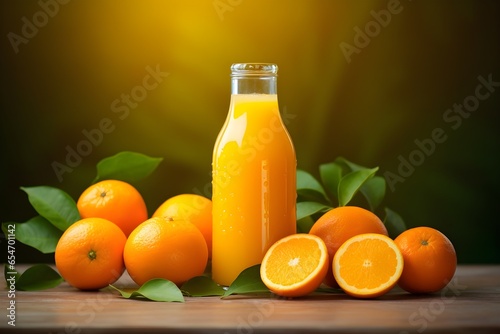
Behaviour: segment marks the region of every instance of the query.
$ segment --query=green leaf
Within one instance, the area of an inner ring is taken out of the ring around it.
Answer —
[[[399,214],[392,210],[386,207],[385,209],[385,213],[386,215],[384,219],[384,223],[388,231],[390,237],[393,238],[397,237],[397,236],[407,229],[404,221],[403,219]]]
[[[45,264],[38,264],[32,266],[24,271],[16,280],[16,289],[24,291],[32,291],[43,290],[53,288],[57,286],[65,280],[51,267]]]
[[[326,211],[332,208],[332,207],[317,202],[313,202],[307,201],[305,202],[298,202],[296,205],[296,220],[300,220],[305,217],[309,216],[322,211]]]
[[[385,195],[386,185],[385,180],[381,177],[375,176],[369,179],[361,186],[359,190],[363,195],[366,199],[370,207],[370,210],[373,211],[379,206],[383,199]],[[356,164],[348,160],[343,157],[338,157],[335,161],[339,168],[345,170],[349,172],[354,172],[364,170],[369,170],[369,168]]]
[[[343,157],[339,157],[334,161],[340,166],[344,166],[350,171],[356,171],[364,169],[369,169],[369,168],[356,164],[350,161]]]
[[[194,297],[219,296],[224,295],[224,289],[207,276],[197,276],[184,283],[181,287],[182,292],[186,295]]]
[[[124,298],[131,299],[140,299],[153,301],[166,302],[184,302],[184,298],[181,291],[174,283],[170,281],[165,279],[158,278],[156,279],[152,279],[146,282],[138,289],[134,291],[130,292],[125,291],[119,289],[112,285],[109,286],[114,289],[120,293]]]
[[[325,201],[325,199],[328,204],[330,201],[321,184],[310,174],[302,170],[297,170],[296,174],[297,176],[297,193],[306,197],[320,201]]]
[[[367,180],[362,186],[360,190],[366,199],[370,207],[370,211],[375,211],[382,201],[385,195],[386,187],[386,182],[384,178],[380,176],[373,176],[372,178]]]
[[[48,220],[40,216],[36,216],[23,223],[2,223],[2,229],[5,230],[9,225],[14,227],[15,231],[15,238],[19,241],[40,251],[41,252],[46,254],[55,252],[55,249],[59,239],[63,232],[50,223]]]
[[[234,294],[250,294],[265,293],[269,293],[269,289],[265,286],[261,279],[260,274],[260,264],[249,267],[242,271],[225,292],[223,297],[227,297]]]
[[[37,186],[35,187],[21,187],[21,189],[27,193],[29,201],[39,215],[45,218],[53,225],[63,232],[73,223],[80,219],[80,216],[75,201],[65,192],[57,188],[46,186]]]
[[[297,221],[297,233],[309,233],[310,229],[311,229],[315,222],[313,218],[311,216],[307,216],[303,218],[298,220]]]
[[[321,180],[327,191],[330,195],[337,196],[338,185],[342,176],[342,167],[338,163],[332,162],[333,163],[322,164],[319,168]]]
[[[93,182],[94,183],[107,179],[115,179],[127,182],[134,182],[143,179],[152,173],[163,159],[164,158],[154,158],[140,153],[125,151],[101,160],[97,165],[97,175]]]
[[[378,169],[378,167],[371,169],[365,169],[354,171],[342,177],[339,183],[338,194],[339,206],[344,206],[348,204],[364,183],[374,175]]]

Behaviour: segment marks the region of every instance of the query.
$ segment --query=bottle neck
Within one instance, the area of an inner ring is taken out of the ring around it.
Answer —
[[[278,69],[277,65],[268,63],[236,63],[231,66],[231,92],[233,95],[246,94],[260,94],[277,95],[277,73]]]
[[[273,95],[277,94],[277,78],[272,76],[243,76],[241,77],[233,77],[231,80],[231,94],[235,95],[240,94],[268,94]]]

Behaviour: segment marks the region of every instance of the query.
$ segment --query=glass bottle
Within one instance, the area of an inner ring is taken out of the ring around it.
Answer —
[[[277,94],[277,65],[262,63],[240,63],[231,65],[231,99],[228,115],[215,143],[212,166],[213,171],[212,180],[213,223],[212,278],[221,285],[228,286],[246,268],[261,263],[265,253],[273,243],[285,236],[296,233],[296,157],[294,147],[280,115]]]

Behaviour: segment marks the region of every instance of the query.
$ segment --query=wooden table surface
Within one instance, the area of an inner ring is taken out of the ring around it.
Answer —
[[[285,299],[274,297],[236,296],[223,299],[216,297],[186,298],[185,303],[174,303],[127,300],[107,290],[96,292],[81,292],[65,284],[53,289],[34,292],[16,291],[16,327],[10,326],[5,313],[9,298],[3,283],[0,297],[3,316],[0,321],[0,332],[61,333],[142,333],[156,332],[183,333],[325,333],[329,332],[342,333],[500,333],[500,265],[460,265],[449,286],[437,294],[416,296],[396,288],[388,294],[375,300],[356,300],[342,293],[313,295],[298,299]],[[125,274],[115,285],[119,287],[134,286],[129,276]]]

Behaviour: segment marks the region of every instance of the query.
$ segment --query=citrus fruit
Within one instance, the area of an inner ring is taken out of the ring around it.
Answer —
[[[152,217],[156,217],[160,216],[172,220],[183,220],[188,221],[195,225],[202,233],[207,243],[209,258],[211,258],[212,246],[212,204],[211,200],[202,196],[194,194],[181,194],[168,199],[157,208]]]
[[[105,287],[115,282],[122,274],[125,268],[123,258],[123,253],[126,237],[121,229],[113,223],[107,220],[100,218],[86,218],[73,223],[62,235],[59,240],[55,250],[55,264],[61,276],[71,285],[82,290],[93,290]]]
[[[316,235],[323,239],[327,247],[329,255],[329,263],[330,267],[326,276],[324,283],[331,287],[339,287],[334,278],[331,266],[335,253],[342,244],[350,238],[356,235],[366,233],[378,233],[388,236],[387,230],[382,221],[372,212],[363,208],[355,206],[344,206],[332,209],[325,213],[314,223],[309,233]]]
[[[409,229],[401,233],[395,240],[403,255],[405,266],[401,277],[398,283],[400,287],[409,292],[414,293],[430,293],[438,291],[446,286],[452,278],[455,272],[457,264],[457,258],[455,250],[450,240],[442,233],[434,228],[421,226]]]
[[[143,198],[139,192],[131,184],[117,180],[105,180],[94,184],[87,188],[80,196],[77,202],[77,208],[82,218],[97,217],[109,220],[119,226],[127,237],[131,233],[133,229],[148,218],[146,205]]]
[[[375,233],[368,233],[355,236],[343,243],[336,253],[333,260],[333,274],[340,287],[349,295],[359,298],[374,298],[385,294],[395,286],[402,273],[404,264],[402,255],[399,249],[393,240],[384,235]]]
[[[198,228],[189,222],[178,220],[170,220],[160,217],[153,217],[140,224],[128,237],[124,250],[124,259],[126,268],[131,277],[139,286],[154,278],[161,278],[169,280],[179,285],[196,276],[203,275],[208,259],[208,249],[204,238]]]
[[[261,278],[264,284],[275,294],[287,297],[297,297],[306,295],[312,292],[320,286],[325,276],[328,269],[328,252],[326,246],[321,238],[308,234],[295,234],[282,238],[272,245],[266,253],[261,264],[260,271]]]

